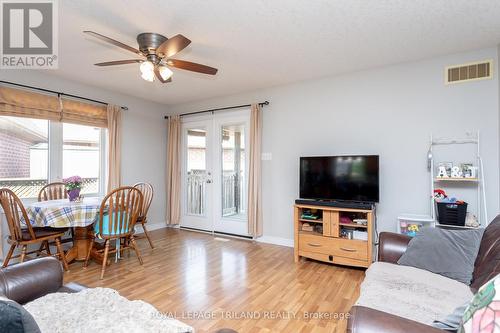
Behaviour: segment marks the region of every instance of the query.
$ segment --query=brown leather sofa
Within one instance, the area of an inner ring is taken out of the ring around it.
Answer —
[[[19,303],[24,304],[50,293],[59,292],[77,292],[87,287],[76,283],[69,283],[63,286],[63,270],[59,261],[53,257],[44,257],[17,264],[0,269],[0,293],[6,297]]]
[[[382,332],[387,333],[441,333],[446,332],[430,326],[374,309],[358,306],[353,306],[351,310],[348,325],[347,332],[352,333],[378,333]],[[478,255],[476,259],[472,282],[470,288],[475,293],[482,285],[495,276],[500,273],[500,214],[488,226],[483,235]],[[386,262],[395,264],[405,251],[411,238],[407,236],[399,234],[384,232],[380,234],[379,245],[378,261]]]

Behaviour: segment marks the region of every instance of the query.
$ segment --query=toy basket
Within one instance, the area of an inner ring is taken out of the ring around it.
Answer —
[[[425,226],[429,226],[433,227],[435,224],[435,220],[431,216],[425,215],[409,214],[405,214],[398,217],[398,232],[410,236],[414,237],[416,233],[414,225],[419,230]]]
[[[448,225],[461,226],[465,226],[466,217],[467,209],[468,204],[466,202],[459,204],[460,203],[455,203],[437,202],[437,218],[440,224]]]

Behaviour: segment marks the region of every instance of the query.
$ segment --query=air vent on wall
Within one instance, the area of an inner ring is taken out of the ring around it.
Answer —
[[[457,65],[446,67],[445,72],[445,84],[451,84],[464,82],[471,81],[488,79],[492,78],[492,60],[488,60],[486,61]]]

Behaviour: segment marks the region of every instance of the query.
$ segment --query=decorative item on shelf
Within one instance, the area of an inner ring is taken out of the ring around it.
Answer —
[[[466,216],[465,226],[474,228],[478,228],[480,225],[477,216],[467,211]]]
[[[340,234],[341,238],[349,239],[353,239],[353,230],[349,229],[342,229]]]
[[[301,230],[304,231],[312,232],[314,229],[312,225],[308,223],[303,223],[301,227]]]
[[[323,234],[323,226],[320,224],[316,225],[313,226],[313,231],[318,233]]]
[[[353,239],[357,240],[361,240],[366,241],[368,240],[368,233],[366,231],[354,230],[353,233]]]
[[[436,201],[445,199],[447,196],[446,192],[442,189],[435,189],[434,192],[434,198]]]
[[[353,220],[350,217],[346,216],[341,216],[340,219],[340,223],[347,224],[353,224]]]
[[[462,178],[463,174],[459,166],[453,166],[451,170],[451,178]]]
[[[356,224],[357,224],[361,225],[366,226],[368,221],[366,220],[368,219],[359,218],[361,219],[355,219],[352,221]]]
[[[320,219],[317,209],[308,209],[303,211],[301,215],[301,219],[317,220]]]
[[[460,168],[462,172],[462,176],[465,178],[474,178],[476,177],[472,177],[472,172],[471,168],[473,168],[474,167],[472,163],[461,163],[460,166]]]
[[[452,166],[453,168],[453,163],[451,162],[440,162],[438,166],[437,177],[438,178],[449,178],[451,174]]]
[[[68,192],[69,201],[74,202],[79,200],[80,196],[80,192],[82,188],[82,178],[79,176],[73,176],[62,180],[64,181],[67,194]]]
[[[470,177],[465,177],[468,178],[477,178],[478,176],[478,168],[474,166],[470,167],[469,166],[470,173]]]

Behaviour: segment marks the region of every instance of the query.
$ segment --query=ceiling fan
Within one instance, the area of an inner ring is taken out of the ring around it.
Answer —
[[[167,38],[161,34],[153,33],[142,33],[137,36],[137,40],[139,47],[138,49],[130,46],[108,37],[92,31],[84,31],[84,33],[111,44],[132,52],[141,57],[140,59],[121,60],[97,63],[96,66],[110,66],[136,63],[140,63],[141,78],[152,83],[156,77],[161,83],[171,82],[173,73],[169,68],[170,67],[211,75],[215,75],[219,71],[215,68],[200,64],[187,61],[170,58],[188,46],[192,41],[180,34],[171,38]]]

